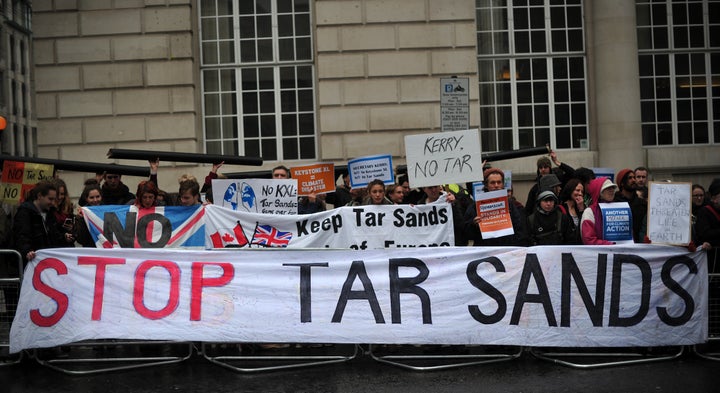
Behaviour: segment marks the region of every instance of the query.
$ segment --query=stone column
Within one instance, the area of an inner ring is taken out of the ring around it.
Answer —
[[[644,163],[644,153],[642,149],[641,119],[638,55],[635,2],[623,0],[595,0],[587,3],[589,8],[589,32],[588,49],[589,77],[593,78],[590,99],[594,103],[595,115],[593,148],[598,151],[598,167],[611,167],[617,170],[627,167],[634,168]]]

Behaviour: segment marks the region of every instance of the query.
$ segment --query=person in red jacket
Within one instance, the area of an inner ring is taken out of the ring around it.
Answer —
[[[599,203],[612,203],[618,189],[617,185],[605,177],[599,177],[591,181],[588,186],[588,192],[592,201],[590,206],[583,213],[581,223],[581,233],[583,245],[609,245],[616,243],[603,239],[603,221]]]

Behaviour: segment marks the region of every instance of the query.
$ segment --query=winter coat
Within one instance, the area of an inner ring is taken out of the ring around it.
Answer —
[[[58,229],[54,221],[54,217],[52,212],[47,212],[44,219],[33,202],[26,201],[19,206],[15,215],[13,226],[13,231],[15,238],[15,248],[21,255],[26,263],[25,259],[28,252],[48,248],[61,247],[65,245],[63,235]]]

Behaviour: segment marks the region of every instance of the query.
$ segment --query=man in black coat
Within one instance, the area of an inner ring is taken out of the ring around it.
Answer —
[[[102,203],[105,205],[124,205],[135,199],[135,196],[121,180],[121,174],[106,173],[104,176],[104,182],[101,189],[102,193]]]
[[[53,222],[54,219],[50,211],[54,206],[54,202],[57,196],[57,187],[49,181],[40,181],[31,191],[27,200],[18,207],[13,224],[13,233],[15,237],[15,249],[22,255],[25,264],[34,258],[37,250],[62,246],[75,241],[71,233],[61,233],[58,228]]]

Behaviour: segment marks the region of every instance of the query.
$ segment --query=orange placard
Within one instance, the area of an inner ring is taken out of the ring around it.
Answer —
[[[335,191],[334,163],[319,163],[310,165],[291,168],[291,177],[298,180],[298,195],[303,196],[313,194],[321,194]]]
[[[476,202],[476,207],[478,215],[481,219],[479,225],[484,238],[499,237],[514,233],[509,208],[508,198],[506,194],[505,196],[480,199]]]

